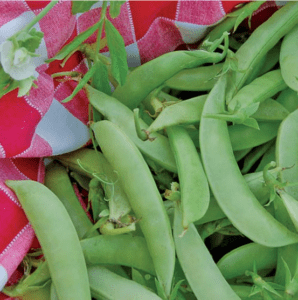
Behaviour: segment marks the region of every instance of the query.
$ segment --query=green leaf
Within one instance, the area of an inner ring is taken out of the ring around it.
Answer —
[[[175,284],[175,285],[172,291],[170,296],[170,300],[176,300],[177,298],[179,289],[181,285],[185,280],[183,279],[179,281]]]
[[[112,63],[112,74],[119,84],[122,85],[125,83],[128,71],[127,58],[124,41],[121,35],[110,21],[106,19],[105,22],[105,28],[108,47],[110,52],[110,56]]]
[[[106,93],[104,94],[110,95],[112,94],[111,89],[111,87],[109,83],[108,75],[108,71],[107,66],[102,63],[98,63],[94,74],[92,78],[92,82],[91,86],[96,89],[100,91]]]
[[[98,29],[100,23],[103,22],[102,20],[98,23],[97,23],[90,27],[85,31],[78,35],[75,39],[65,46],[52,58],[45,61],[47,63],[49,63],[55,60],[61,60],[68,56],[69,54],[73,52],[89,37]]]
[[[30,77],[23,80],[19,81],[18,80],[19,86],[18,97],[21,97],[27,94],[30,90],[32,86],[33,82],[35,79],[34,77]]]
[[[33,28],[28,32],[30,33],[25,32],[21,32],[17,37],[18,42],[20,47],[24,47],[25,48],[30,52],[34,53],[35,51],[39,46],[44,35],[44,33],[42,32],[37,31],[35,28]]]
[[[166,300],[167,300],[167,297],[165,292],[160,282],[155,278],[155,283],[158,295],[161,299]]]
[[[79,13],[83,13],[90,10],[90,9],[94,4],[98,2],[99,1],[88,1],[84,0],[86,1],[72,1],[72,13],[73,15]]]
[[[109,15],[110,13],[111,18],[116,18],[120,14],[121,8],[121,6],[127,1],[111,1],[110,4]]]
[[[245,125],[249,127],[251,127],[255,129],[259,129],[258,130],[260,129],[257,121],[253,118],[250,118],[246,119],[243,123],[243,125]]]

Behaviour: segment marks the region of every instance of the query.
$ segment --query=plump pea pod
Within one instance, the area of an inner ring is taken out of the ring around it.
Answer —
[[[280,65],[282,76],[288,86],[292,89],[298,92],[298,60],[297,56],[298,38],[298,25],[295,25],[290,32],[286,34],[282,41],[280,53]]]
[[[287,88],[280,93],[276,100],[277,102],[281,104],[290,112],[292,112],[298,108],[298,97],[297,92],[289,88]]]
[[[242,176],[234,156],[229,136],[227,125],[225,121],[203,117],[200,124],[200,142],[202,159],[206,174],[213,193],[220,206],[226,215],[237,229],[253,241],[262,245],[270,247],[279,247],[298,242],[298,235],[290,231],[273,217],[257,200],[249,188]],[[226,78],[222,76],[210,93],[204,106],[203,115],[210,113],[221,113],[224,111]],[[250,222],[253,215],[254,221]]]
[[[105,156],[119,176],[119,181],[122,185],[128,197],[133,210],[139,220],[139,224],[147,242],[149,252],[152,258],[158,279],[162,284],[166,294],[170,293],[175,261],[174,247],[169,220],[162,202],[161,197],[148,166],[138,149],[124,132],[116,125],[109,121],[101,121],[96,123],[92,126],[95,136]]]
[[[276,265],[277,261],[277,248],[273,248],[265,247],[261,245],[254,243],[250,243],[243,246],[237,248],[231,251],[225,255],[218,261],[217,265],[220,270],[227,281],[228,280],[240,276],[244,275],[246,270],[252,271],[255,262],[258,270],[267,269],[274,269]]]
[[[187,229],[189,224],[198,220],[204,216],[208,208],[210,197],[209,186],[196,148],[187,132],[183,127],[177,126],[167,127],[167,132],[170,144],[175,156],[178,172],[180,186],[183,227]]]
[[[115,300],[140,300],[138,299],[147,300],[160,300],[162,299],[145,287],[131,280],[122,277],[108,270],[107,268],[98,265],[88,267],[88,272],[92,297],[96,299]]]
[[[205,63],[216,63],[221,61],[226,55],[228,38],[225,34],[218,42],[214,42],[216,45],[213,50],[215,50],[220,44],[224,37],[226,43],[224,51],[221,53],[202,50],[190,51],[176,51],[167,53],[156,58],[142,65],[130,73],[127,78],[125,84],[116,88],[113,94],[114,97],[131,109],[136,108],[145,98],[153,90],[163,84],[167,80],[180,71],[184,69],[193,68],[201,65]]]
[[[77,197],[73,189],[72,185],[65,167],[55,161],[47,166],[45,180],[45,186],[51,190],[59,199],[63,204],[67,211],[76,229],[79,239],[82,239],[86,233],[93,225],[91,221],[86,214],[86,213],[79,202]],[[92,232],[92,236],[98,235],[97,231]]]
[[[110,199],[107,204],[109,205],[110,214],[110,218],[118,219],[119,217],[124,216],[131,210],[127,196],[118,181],[117,175],[102,153],[98,153],[94,150],[85,148],[76,151],[58,156],[54,157],[57,159],[65,166],[80,173],[81,174],[93,178],[97,176],[104,181],[112,184],[106,185],[103,183],[106,198]]]
[[[150,274],[155,275],[155,271],[151,257],[148,251],[147,245],[145,240],[143,237],[127,235],[107,236],[109,235],[102,235],[95,237],[86,239],[81,241],[81,245],[84,255],[87,264],[112,264],[128,266],[142,270]]]
[[[228,109],[230,112],[234,112],[246,107],[254,103],[262,102],[269,98],[273,96],[278,92],[283,90],[287,88],[287,86],[283,79],[280,69],[268,72],[252,81],[251,83],[245,86],[241,89],[239,91],[231,100],[228,104]]]
[[[227,100],[230,100],[238,92],[245,82],[250,73],[266,53],[277,44],[279,40],[291,30],[298,22],[298,2],[289,2],[277,11],[266,21],[257,28],[243,45],[238,50],[235,57],[238,62],[238,68],[240,71],[244,70],[247,72],[236,72],[235,76],[236,76],[234,84],[230,85],[228,91]]]
[[[191,288],[197,299],[206,300],[218,299],[227,300],[240,299],[233,291],[220,272],[204,243],[193,224],[191,224],[185,234],[181,236],[181,234],[184,230],[182,223],[182,214],[178,204],[176,204],[173,228],[174,237],[177,255],[182,268]],[[216,288],[209,288],[215,281],[216,283]]]
[[[86,89],[90,103],[109,120],[121,128],[136,145],[143,154],[159,164],[167,170],[174,172],[177,172],[177,170],[174,156],[172,152],[167,138],[159,134],[151,135],[156,140],[152,141],[144,141],[140,140],[136,133],[133,112],[116,99],[94,89],[87,85]],[[145,123],[140,120],[141,125],[145,130],[148,127]]]
[[[76,230],[65,208],[56,195],[43,185],[37,182],[28,180],[22,181],[9,181],[5,182],[16,194],[32,226],[41,245],[50,270],[51,277],[57,291],[60,300],[66,299],[91,300],[87,270],[84,258]]]
[[[166,86],[176,90],[187,91],[210,91],[214,85],[217,80],[217,76],[223,68],[223,63],[220,63],[208,66],[203,66],[191,69],[187,69],[179,72],[165,82]]]
[[[297,154],[298,150],[298,110],[294,110],[281,124],[278,133],[276,144],[276,159],[278,166],[286,169],[281,172],[280,176],[282,181],[286,181],[291,183],[298,182],[298,158]],[[279,256],[276,277],[276,282],[283,284],[286,276],[285,271],[284,264],[281,258],[286,262],[289,267],[292,274],[294,274],[297,266],[298,249],[298,245],[293,245],[279,249]],[[294,230],[295,230],[293,223],[289,222],[289,216],[282,202],[275,198],[276,218]],[[289,186],[284,188],[286,192],[297,200],[298,198],[298,186]]]

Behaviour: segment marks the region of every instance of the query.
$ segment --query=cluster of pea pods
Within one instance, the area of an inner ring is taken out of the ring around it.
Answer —
[[[59,156],[48,166],[44,185],[33,181],[6,181],[7,185],[16,193],[39,239],[45,260],[39,260],[34,272],[25,276],[17,286],[4,288],[7,295],[23,299],[76,300],[105,299],[118,300],[147,299],[180,300],[298,299],[298,79],[298,2],[289,2],[253,32],[243,44],[227,33],[257,4],[253,3],[232,14],[213,29],[197,51],[177,51],[168,53],[132,70],[122,86],[117,86],[111,96],[99,91],[87,84],[85,90],[92,106],[103,119],[90,124],[95,138],[94,146]],[[234,248],[215,262],[205,242],[215,236],[220,243],[225,235],[239,235],[248,238],[244,245]],[[88,192],[92,218],[86,214],[74,191],[72,180]],[[195,92],[197,96],[182,100],[178,98],[183,92]],[[36,263],[37,259],[31,256],[28,260]]]

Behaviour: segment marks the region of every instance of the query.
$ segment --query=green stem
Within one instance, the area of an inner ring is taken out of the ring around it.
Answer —
[[[26,25],[22,31],[27,32],[38,22],[49,12],[49,10],[53,8],[58,2],[57,0],[53,1],[44,8],[41,12],[41,13],[36,16],[30,23]]]
[[[99,26],[97,38],[96,45],[96,52],[94,53],[99,53],[100,49],[100,42],[102,34],[103,27],[103,23],[105,22],[99,22]],[[100,19],[103,20],[105,18],[107,7],[107,2],[105,1],[103,1],[102,9],[101,11],[101,15]]]

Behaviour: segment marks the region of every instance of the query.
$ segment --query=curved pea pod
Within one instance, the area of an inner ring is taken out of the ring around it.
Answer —
[[[258,270],[267,269],[274,269],[276,265],[277,261],[277,248],[273,248],[265,247],[261,245],[254,243],[250,243],[243,246],[237,248],[231,251],[225,255],[218,261],[217,265],[220,270],[227,281],[228,280],[240,276],[244,275],[246,270],[252,270],[255,262]]]
[[[177,170],[174,156],[172,152],[167,138],[157,133],[151,136],[156,139],[153,141],[143,141],[139,139],[136,132],[133,112],[128,108],[116,99],[94,89],[90,86],[87,85],[86,88],[89,100],[92,105],[109,120],[121,128],[125,133],[135,144],[143,154],[168,170],[172,172],[177,172]],[[140,119],[141,128],[147,129],[149,127]]]
[[[289,87],[297,92],[298,92],[298,60],[297,56],[298,38],[298,25],[295,25],[290,32],[286,34],[282,41],[280,53],[280,65],[282,76]]]
[[[109,236],[105,235],[101,235],[96,237],[85,239],[81,241],[81,245],[87,265],[94,264],[112,264],[128,266],[142,270],[150,274],[155,275],[152,259],[149,253],[145,239],[143,237],[127,235]]]
[[[252,71],[260,62],[265,54],[278,43],[280,39],[288,33],[298,22],[298,2],[289,2],[273,14],[268,20],[263,23],[255,30],[244,44],[237,51],[235,57],[238,62],[238,70],[245,70],[245,72],[236,72],[234,85],[229,85],[227,93],[227,100],[229,101],[240,89],[244,84]]]
[[[287,88],[280,93],[276,100],[278,102],[284,106],[289,112],[291,112],[295,111],[298,107],[298,97],[297,92],[289,88]]]
[[[268,72],[252,81],[251,83],[245,86],[241,89],[238,92],[231,100],[228,104],[228,111],[234,112],[246,107],[254,103],[262,102],[269,98],[273,96],[278,92],[283,90],[287,88],[287,86],[283,79],[280,69],[272,71]]]
[[[224,75],[216,84],[209,95],[204,106],[203,115],[200,125],[200,143],[201,155],[205,171],[212,191],[221,208],[232,223],[239,231],[255,242],[268,247],[278,247],[287,245],[297,243],[298,239],[298,235],[290,231],[273,217],[258,201],[249,188],[242,176],[234,156],[226,122],[221,120],[204,118],[204,115],[210,113],[222,113],[225,105],[225,93],[226,79]]]
[[[183,70],[176,74],[165,82],[166,86],[172,89],[184,91],[210,91],[214,85],[217,80],[217,76],[223,68],[223,63],[213,64],[215,65],[206,66],[202,66],[195,68]]]
[[[122,277],[110,271],[106,268],[102,266],[97,265],[95,266],[89,266],[88,269],[89,278],[92,297],[96,299],[117,300],[121,299],[124,300],[160,300],[162,299],[145,287],[131,280]]]
[[[5,182],[16,194],[32,226],[41,245],[48,264],[51,276],[60,300],[67,299],[89,300],[91,299],[87,269],[77,233],[73,224],[65,208],[56,195],[43,185],[37,182],[28,180],[22,181],[13,181],[9,180]]]
[[[219,299],[226,300],[240,299],[232,290],[213,260],[213,259],[193,224],[190,224],[188,229],[182,236],[181,234],[184,230],[182,223],[182,213],[176,202],[173,230],[174,237],[177,255],[182,268],[193,292],[198,299],[205,300],[215,300]],[[216,288],[210,288],[210,286],[216,281]]]
[[[170,144],[175,156],[178,172],[179,181],[180,185],[183,226],[186,230],[189,224],[198,220],[204,216],[208,208],[210,198],[209,185],[200,160],[197,150],[186,130],[182,127],[177,126],[167,127],[167,132]]]
[[[129,199],[132,208],[135,213],[147,243],[149,252],[152,258],[158,279],[169,296],[174,269],[175,259],[175,253],[174,246],[169,219],[164,208],[161,197],[147,164],[138,149],[124,132],[116,125],[109,121],[101,121],[92,125],[95,136],[105,156],[119,176],[119,182],[123,187]]]
[[[211,52],[203,50],[189,51],[176,51],[167,53],[156,58],[142,65],[130,73],[127,77],[126,83],[116,88],[113,94],[114,97],[131,109],[136,108],[151,91],[163,84],[167,80],[180,71],[184,69],[193,68],[201,65],[205,63],[216,63],[222,60],[226,56],[227,46],[223,52],[224,53]],[[217,44],[219,45],[223,39],[222,37]],[[226,40],[227,36],[225,36]]]
[[[82,239],[86,233],[93,225],[91,221],[86,214],[79,201],[73,189],[72,185],[65,167],[61,165],[57,162],[53,162],[47,166],[45,180],[45,186],[51,190],[60,200],[63,204],[67,211],[76,229],[79,239]],[[92,234],[94,236],[98,234],[95,230]]]

